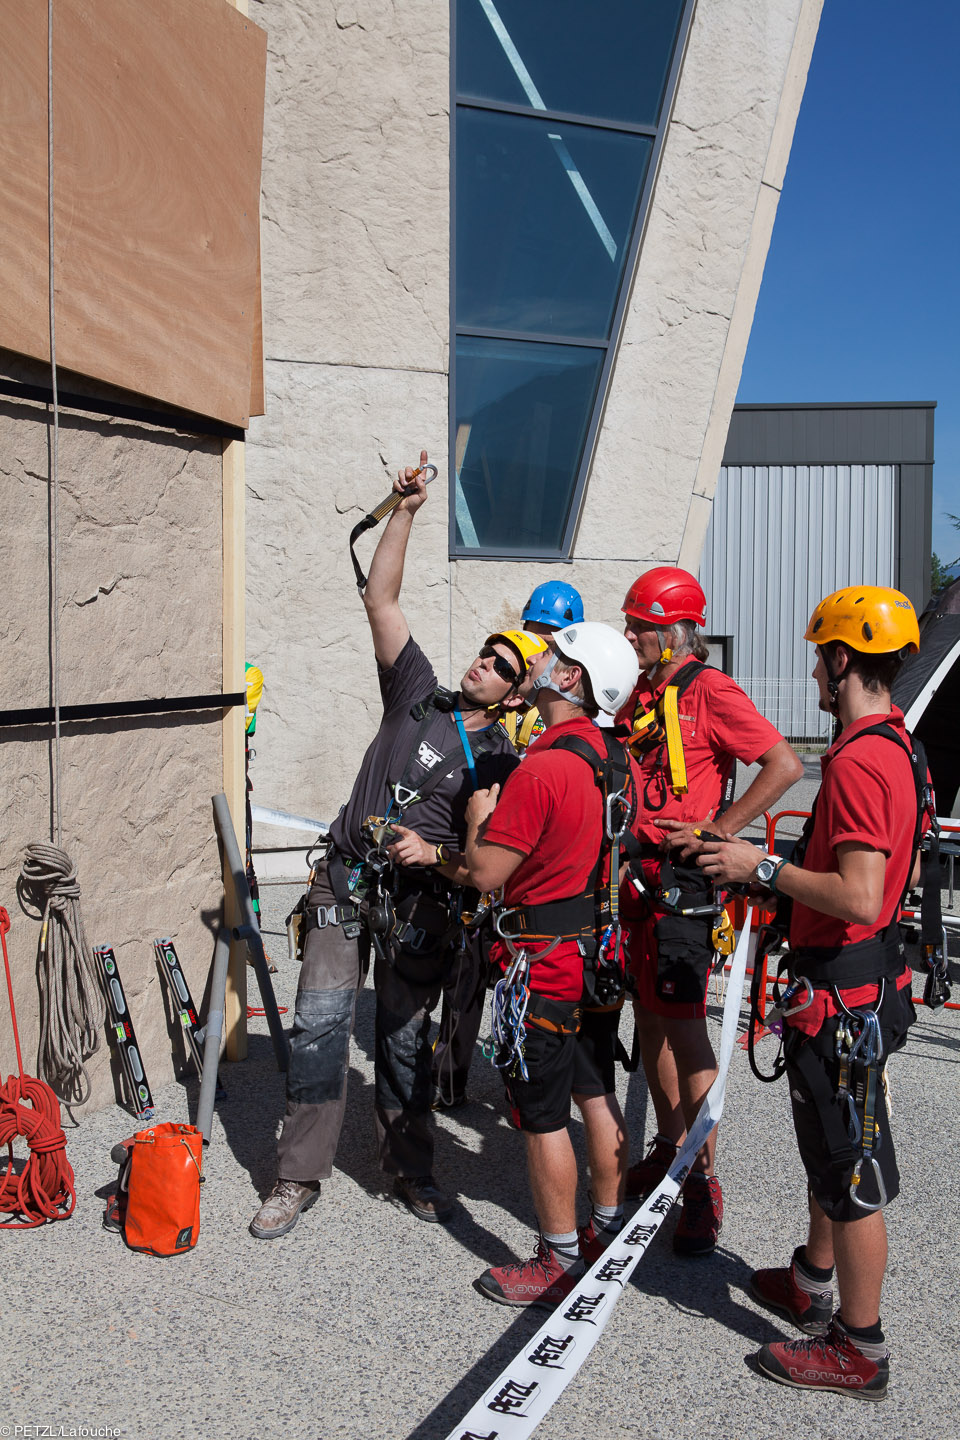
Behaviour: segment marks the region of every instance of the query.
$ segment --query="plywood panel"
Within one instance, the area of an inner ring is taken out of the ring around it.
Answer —
[[[261,380],[252,374],[252,358],[259,353],[259,200],[266,34],[224,0],[59,0],[54,7],[54,181],[56,336],[57,364],[144,395],[244,426]],[[47,6],[44,0],[0,0],[0,346],[49,361],[47,198]]]

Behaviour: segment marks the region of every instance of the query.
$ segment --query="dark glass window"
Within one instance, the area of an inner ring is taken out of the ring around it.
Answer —
[[[454,554],[565,556],[569,551],[625,298],[626,286],[662,129],[678,44],[692,12],[693,0],[454,0],[456,76],[451,407]]]
[[[457,7],[457,89],[460,96],[649,126],[656,126],[684,6],[684,0],[492,0],[461,0]]]
[[[457,325],[607,340],[623,267],[652,143],[648,137],[473,109],[462,108],[457,124],[457,231],[456,309]]]
[[[456,345],[456,541],[458,549],[484,549],[528,555],[541,550],[560,554],[579,460],[597,388],[603,352],[594,348],[460,336]]]

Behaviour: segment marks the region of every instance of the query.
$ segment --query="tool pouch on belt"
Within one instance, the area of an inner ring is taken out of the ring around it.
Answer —
[[[715,917],[682,915],[668,912],[657,917],[654,930],[657,947],[656,995],[669,1002],[694,1004],[702,1002],[714,952],[713,939]],[[680,890],[680,904],[683,908],[709,905],[713,898],[713,889],[704,889],[704,876],[697,865],[678,861],[671,864],[669,874]]]
[[[413,983],[428,984],[440,978],[447,958],[444,952],[452,935],[449,907],[444,893],[419,890],[409,890],[398,895],[394,904],[396,918],[391,946],[394,965],[401,977]]]
[[[160,1256],[170,1256],[188,1251],[196,1245],[199,1234],[199,1202],[202,1179],[202,1135],[195,1126],[166,1122],[138,1133],[114,1149],[126,1152],[121,1163],[117,1194],[108,1198],[104,1221],[106,1227],[120,1230],[129,1248]]]

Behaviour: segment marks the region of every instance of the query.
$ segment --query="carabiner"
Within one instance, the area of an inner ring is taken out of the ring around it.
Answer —
[[[876,1211],[882,1209],[888,1202],[881,1172],[877,1161],[872,1155],[868,1158],[868,1163],[872,1165],[880,1198],[877,1204],[870,1204],[859,1199],[856,1192],[860,1182],[861,1171],[863,1159],[858,1160],[855,1166],[849,1191],[851,1199],[860,1208],[867,1211]]]

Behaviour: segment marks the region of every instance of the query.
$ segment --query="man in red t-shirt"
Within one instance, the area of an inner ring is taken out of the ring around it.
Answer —
[[[789,745],[729,676],[703,664],[709,654],[696,628],[706,620],[706,599],[697,579],[682,569],[665,565],[642,574],[624,600],[625,635],[636,651],[641,671],[636,688],[617,716],[641,770],[641,863],[644,897],[629,899],[630,887],[625,887],[624,913],[629,919],[629,954],[636,987],[634,1007],[644,1067],[657,1122],[657,1133],[646,1156],[628,1174],[627,1195],[646,1196],[663,1177],[715,1077],[716,1063],[706,1024],[706,992],[714,955],[715,895],[694,863],[700,827],[715,831],[718,812],[729,801],[736,761],[760,767],[750,786],[724,812],[724,829],[737,832],[771,806],[802,773],[802,764]],[[714,1170],[716,1128],[696,1158],[683,1190],[683,1210],[672,1240],[678,1254],[703,1256],[715,1249],[723,1215],[722,1191]]]
[[[786,1016],[784,1054],[800,1155],[808,1177],[810,1221],[807,1242],[795,1250],[789,1267],[755,1271],[750,1287],[754,1297],[817,1339],[764,1345],[756,1357],[760,1369],[780,1383],[880,1399],[886,1394],[890,1364],[878,1313],[888,1246],[882,1208],[899,1193],[899,1173],[883,1100],[883,1066],[916,1018],[910,995],[911,977],[896,924],[903,896],[919,874],[916,846],[921,830],[911,742],[889,692],[904,655],[919,648],[918,621],[910,601],[898,591],[870,586],[838,591],[817,605],[804,637],[818,646],[815,670],[822,708],[839,717],[843,731],[822,759],[822,785],[798,864],[756,855],[755,849],[732,839],[706,845],[698,863],[715,881],[763,881],[774,893],[793,901],[790,927],[791,975],[805,978],[812,1003]],[[835,1264],[841,1306],[832,1316],[832,1278]]]
[[[601,706],[612,715],[631,691],[638,667],[630,645],[610,627],[584,621],[549,636],[547,653],[534,659],[520,695],[535,694],[547,728],[498,796],[498,786],[476,792],[467,805],[467,863],[473,884],[482,891],[505,887],[501,932],[512,936],[501,957],[505,971],[511,972],[515,956],[525,957],[497,990],[505,1024],[498,1055],[525,1140],[531,1189],[541,1234],[532,1260],[489,1269],[475,1282],[482,1295],[508,1305],[553,1304],[569,1292],[586,1267],[580,1245],[593,1258],[622,1226],[626,1133],[613,1086],[616,1011],[586,1016],[582,1009],[585,954],[594,942],[594,875],[603,844],[604,815],[594,768],[582,756],[560,746],[562,740],[576,738],[603,760],[607,755],[606,741],[593,720]],[[589,1223],[579,1235],[576,1220],[577,1166],[568,1130],[571,1096],[584,1116],[594,1209]],[[636,787],[636,768],[612,741],[628,793]]]

